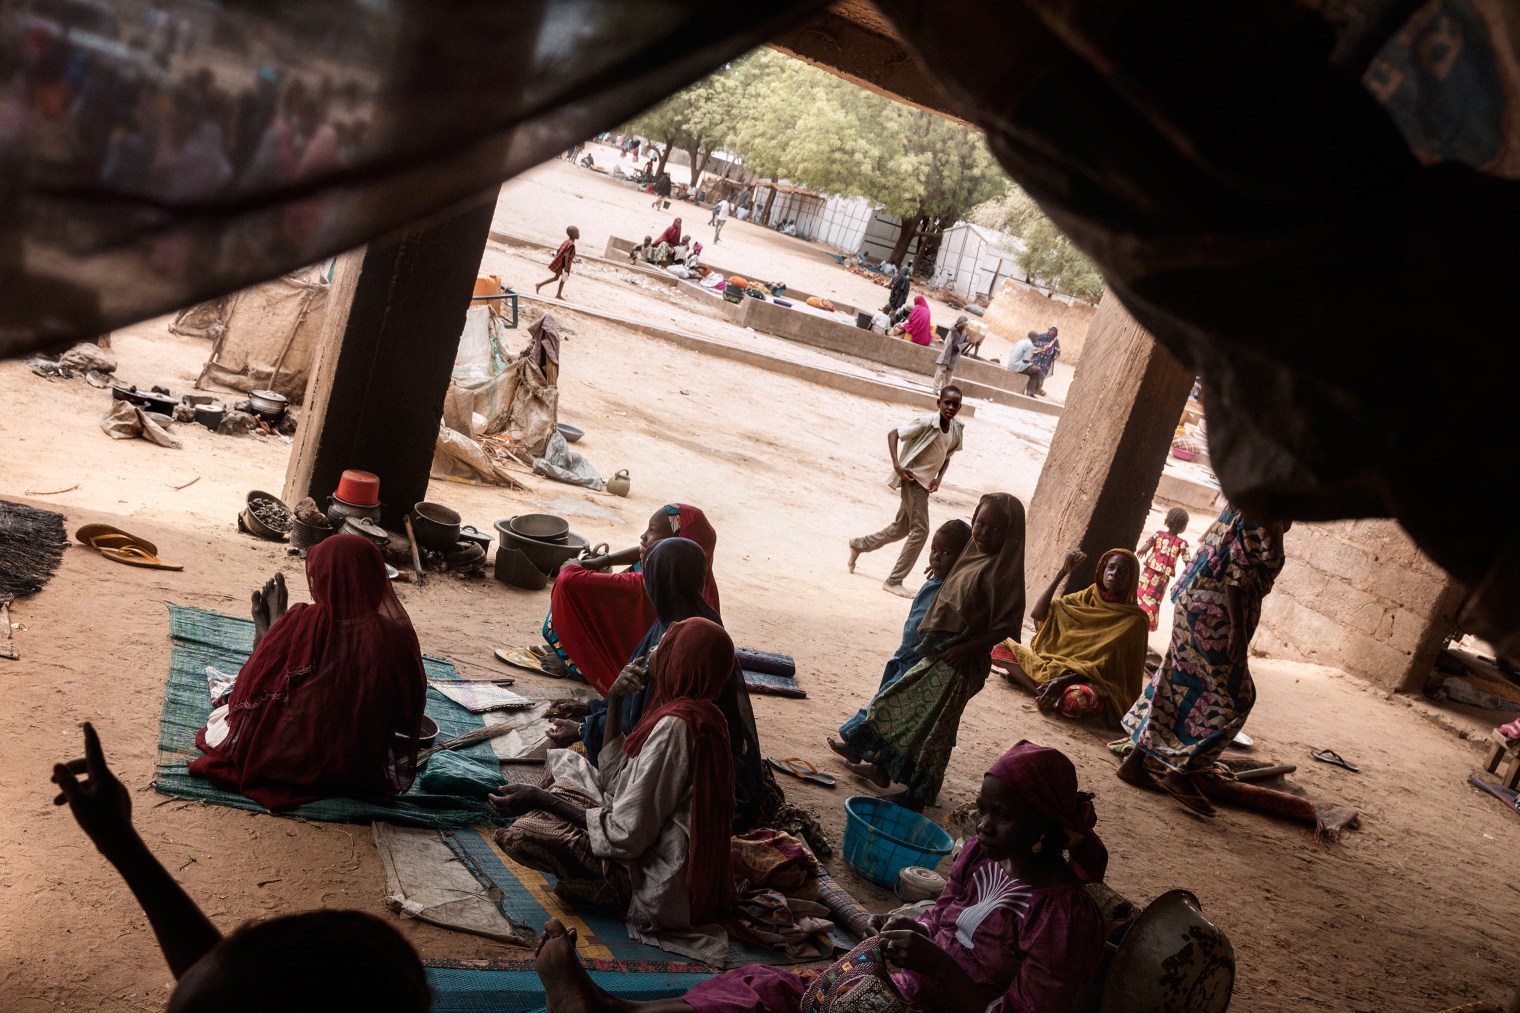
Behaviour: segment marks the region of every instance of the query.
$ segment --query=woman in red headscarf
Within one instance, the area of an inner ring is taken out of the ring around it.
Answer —
[[[500,813],[517,819],[495,835],[497,844],[517,862],[556,875],[560,892],[624,909],[631,937],[720,966],[727,951],[727,934],[716,922],[733,908],[734,893],[729,863],[734,801],[734,777],[727,722],[717,703],[736,666],[733,643],[720,625],[702,617],[673,623],[645,665],[630,663],[610,688],[605,737],[597,768],[573,751],[552,751],[549,758],[550,786],[506,785],[488,799]],[[621,719],[624,698],[648,683],[652,688],[642,717],[625,739]]]
[[[398,794],[410,787],[426,696],[426,684],[417,637],[387,578],[382,557],[373,543],[356,535],[335,535],[319,543],[307,556],[306,571],[314,604],[296,604],[286,611],[284,577],[279,574],[254,595],[256,646],[239,674],[224,708],[219,708],[195,740],[205,754],[189,763],[189,772],[229,787],[272,809],[330,797],[384,797]]]
[[[1073,1009],[1099,968],[1104,946],[1102,915],[1082,884],[1102,880],[1108,853],[1094,832],[1096,817],[1089,794],[1079,791],[1073,765],[1060,751],[1021,741],[1006,753],[986,774],[979,794],[975,836],[967,842],[938,900],[919,918],[875,916],[872,927],[879,931],[818,978],[836,994],[859,987],[875,992],[873,1008],[944,1013],[1064,1013]],[[575,957],[575,932],[551,920],[536,961],[551,1008],[657,1013],[801,1010],[806,983],[795,973],[765,964],[739,968],[695,986],[685,997],[638,1004],[615,998],[597,988]]]
[[[914,298],[914,305],[907,320],[902,326],[907,337],[916,344],[926,346],[931,344],[934,336],[930,309],[924,296],[917,294]]]
[[[551,595],[551,607],[541,630],[547,645],[530,648],[551,675],[580,676],[603,696],[657,617],[644,589],[643,558],[654,544],[671,537],[684,537],[701,545],[708,564],[702,597],[714,611],[721,611],[718,590],[712,569],[716,540],[716,531],[699,508],[686,504],[668,504],[655,511],[635,548],[584,560],[567,562],[556,578]],[[615,574],[603,572],[613,567],[632,564],[630,571]]]
[[[682,217],[675,217],[672,222],[654,241],[655,245],[667,244],[672,248],[680,244],[682,236]]]

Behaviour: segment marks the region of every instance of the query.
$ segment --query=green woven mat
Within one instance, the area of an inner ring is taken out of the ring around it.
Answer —
[[[212,709],[205,670],[208,665],[228,674],[236,674],[252,651],[253,629],[251,620],[193,608],[169,605],[173,651],[162,716],[154,788],[165,795],[261,812],[270,811],[251,799],[188,773],[187,762],[201,754],[194,741]],[[370,801],[346,798],[327,799],[283,810],[279,814],[318,821],[365,822],[380,820],[401,825],[446,828],[496,821],[486,799],[426,794],[415,788],[391,801]],[[425,712],[439,724],[441,741],[483,725],[482,719],[430,688]],[[457,680],[460,676],[449,661],[424,656],[424,665],[428,679]],[[497,770],[498,762],[488,741],[456,752]]]

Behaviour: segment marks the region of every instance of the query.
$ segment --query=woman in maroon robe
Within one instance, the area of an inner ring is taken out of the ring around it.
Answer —
[[[410,787],[427,690],[418,642],[409,618],[391,589],[378,548],[358,535],[339,534],[320,542],[307,556],[307,576],[314,604],[298,604],[273,619],[241,670],[226,706],[225,725],[215,719],[196,736],[204,755],[189,763],[190,772],[229,787],[272,809],[330,797],[384,797],[398,794]],[[272,591],[283,597],[282,579],[255,596],[255,608],[277,607]]]

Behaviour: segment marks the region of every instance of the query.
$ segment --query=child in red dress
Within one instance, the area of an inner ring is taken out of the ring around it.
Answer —
[[[1166,589],[1179,563],[1185,563],[1189,557],[1188,543],[1180,537],[1191,517],[1182,507],[1175,507],[1168,511],[1165,520],[1166,530],[1158,530],[1139,548],[1137,555],[1143,564],[1138,593],[1139,606],[1147,613],[1151,632],[1157,629],[1159,608],[1165,596]]]
[[[559,247],[548,268],[554,273],[547,279],[535,285],[535,292],[540,291],[543,286],[558,280],[559,284],[556,293],[556,299],[562,298],[564,283],[571,271],[576,255],[576,242],[580,234],[577,227],[571,225],[566,231],[568,238]]]

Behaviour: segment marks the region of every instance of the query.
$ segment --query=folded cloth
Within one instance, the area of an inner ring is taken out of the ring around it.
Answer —
[[[739,897],[737,907],[727,926],[732,933],[740,938],[784,952],[791,961],[815,960],[831,956],[836,948],[830,937],[835,924],[827,918],[828,908],[817,902],[790,898],[775,890],[748,890]]]
[[[766,889],[776,890],[790,898],[813,901],[817,899],[819,866],[805,844],[791,835],[768,827],[760,827],[731,839],[731,871],[738,891]]]

